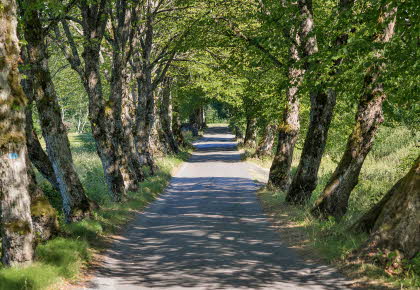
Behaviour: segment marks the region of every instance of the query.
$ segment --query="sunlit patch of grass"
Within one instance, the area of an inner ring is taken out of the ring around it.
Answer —
[[[31,265],[31,266],[23,268],[22,267],[4,268],[0,269],[0,290],[20,290],[33,289],[35,290],[42,289],[59,281],[59,272],[58,268],[54,266],[36,262]]]
[[[44,264],[54,266],[59,276],[67,278],[72,278],[76,276],[84,262],[89,261],[91,255],[89,251],[89,246],[88,242],[82,239],[73,239],[59,237],[50,241],[49,241],[43,245],[39,245],[36,250],[36,259]]]

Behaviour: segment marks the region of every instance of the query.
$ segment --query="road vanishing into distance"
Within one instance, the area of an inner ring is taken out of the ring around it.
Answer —
[[[106,252],[102,265],[95,270],[94,277],[80,289],[238,289],[347,289],[351,283],[329,266],[306,262],[282,242],[282,237],[270,225],[257,200],[256,193],[258,186],[253,180],[248,163],[242,162],[233,137],[225,127],[209,128],[202,139],[195,143],[196,150],[188,162],[185,162],[172,179],[164,194],[135,219],[121,236],[117,237],[111,249]]]

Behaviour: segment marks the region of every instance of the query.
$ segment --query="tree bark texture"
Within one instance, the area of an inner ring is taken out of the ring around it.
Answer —
[[[110,41],[112,48],[111,86],[109,100],[107,104],[108,110],[112,111],[112,122],[110,122],[112,133],[112,139],[113,145],[118,151],[117,153],[120,160],[120,169],[123,177],[126,190],[135,191],[138,189],[138,182],[144,178],[139,159],[130,142],[130,137],[125,134],[128,131],[126,126],[123,123],[123,102],[126,103],[126,88],[129,84],[128,64],[128,60],[130,56],[131,36],[134,25],[132,21],[131,5],[125,0],[120,0],[115,2],[115,10],[111,11],[116,15],[112,25],[113,37]]]
[[[160,110],[160,106],[162,101],[162,89],[157,89],[154,94],[155,102],[153,114],[154,116],[154,121],[153,126],[151,131],[150,142],[150,147],[153,153],[153,156],[163,156],[169,153],[170,149],[165,141],[164,134],[161,129],[162,129]]]
[[[382,200],[356,222],[352,227],[353,230],[366,232],[370,233],[369,240],[361,247],[361,254],[377,253],[379,249],[383,251],[399,251],[408,259],[414,258],[420,251],[420,228],[419,224],[420,218],[420,157],[418,157],[410,171],[392,187],[390,191],[384,196]]]
[[[311,102],[310,121],[309,128],[306,135],[303,149],[298,167],[286,197],[286,201],[295,204],[303,204],[309,200],[317,185],[318,177],[318,173],[324,151],[336,101],[336,92],[332,89],[327,90],[322,83],[319,88],[312,89],[310,95]],[[354,0],[340,0],[338,11],[339,17],[346,11],[352,7]],[[341,46],[347,42],[348,34],[343,34],[336,39],[336,47]],[[334,63],[333,74],[337,71],[338,67],[341,63],[343,59],[339,59]]]
[[[38,185],[36,179],[35,173],[30,164],[29,158],[27,161],[29,190],[30,194],[31,204],[31,215],[33,226],[34,236],[34,240],[35,244],[49,240],[51,238],[58,233],[58,226],[57,211],[54,209],[42,190]]]
[[[382,106],[386,96],[384,92],[382,83],[379,80],[380,75],[384,68],[384,64],[379,52],[376,52],[376,58],[374,63],[368,70],[364,80],[364,90],[360,98],[354,128],[348,139],[345,151],[338,165],[320,197],[312,210],[312,214],[317,217],[324,218],[332,216],[338,219],[344,216],[347,211],[349,198],[352,191],[357,184],[359,175],[365,159],[373,145],[374,138],[379,127],[383,120]],[[394,33],[394,29],[396,18],[396,8],[393,8],[382,14],[380,20],[388,22],[383,33],[377,37],[376,42],[384,43],[389,41]]]
[[[26,142],[28,150],[30,161],[37,169],[42,175],[45,179],[49,181],[53,188],[59,192],[60,191],[59,186],[57,180],[55,176],[54,170],[48,156],[42,147],[40,143],[37,135],[33,126],[32,105],[33,107],[33,91],[32,84],[29,74],[26,79],[22,80],[21,83],[23,89],[28,99],[28,103],[25,109],[25,124]]]
[[[80,220],[85,217],[90,215],[91,211],[91,203],[88,199],[74,167],[70,145],[65,127],[62,121],[61,111],[58,102],[48,65],[47,50],[45,39],[45,32],[43,28],[37,11],[33,10],[28,12],[25,24],[25,38],[28,43],[28,56],[33,87],[34,97],[39,114],[42,131],[46,144],[48,155],[52,165],[59,187],[63,203],[63,211],[65,216],[66,222],[72,222]]]
[[[101,0],[96,3],[89,4],[86,0],[80,2],[80,10],[82,14],[83,34],[85,38],[83,56],[85,64],[84,71],[77,65],[79,62],[77,52],[73,52],[73,56],[67,57],[75,70],[81,72],[81,77],[86,91],[89,97],[89,114],[91,125],[92,133],[96,143],[97,150],[103,166],[105,178],[110,191],[115,201],[121,201],[125,199],[126,194],[124,180],[120,168],[121,163],[118,154],[118,148],[114,147],[113,138],[112,125],[109,123],[113,116],[109,106],[105,106],[103,94],[99,63],[100,45],[104,32],[106,21],[106,16],[105,12],[106,0]]]
[[[299,115],[299,101],[297,93],[303,77],[305,73],[305,68],[297,67],[296,63],[303,57],[307,57],[317,52],[317,42],[314,33],[314,24],[312,12],[312,1],[308,0],[300,0],[298,4],[301,21],[298,29],[292,29],[292,44],[290,48],[290,64],[288,79],[289,77],[289,87],[286,93],[287,101],[283,116],[283,120],[279,127],[278,144],[275,156],[270,170],[269,179],[269,185],[279,188],[286,192],[290,183],[290,173],[294,149],[298,136],[300,128]]]
[[[246,131],[245,132],[244,146],[254,148],[256,147],[257,129],[257,122],[256,118],[251,117],[247,117]]]
[[[291,67],[289,69],[289,87],[286,92],[287,102],[283,114],[283,119],[278,129],[278,143],[273,161],[270,169],[268,185],[271,186],[276,187],[286,192],[290,182],[290,172],[294,149],[300,128],[299,115],[299,100],[297,94],[299,85],[301,81],[304,70]],[[291,58],[295,63],[300,59],[297,48],[295,43],[293,43],[290,50]],[[298,35],[296,35],[296,39],[298,40]]]
[[[111,83],[111,93],[108,101],[106,105],[112,116],[109,120],[110,120],[111,131],[113,146],[117,151],[116,153],[119,158],[119,164],[122,175],[124,181],[125,189],[129,191],[136,191],[138,188],[138,180],[141,180],[143,175],[142,173],[141,166],[137,168],[135,161],[131,157],[132,152],[130,148],[129,139],[125,136],[124,132],[122,116],[123,95],[124,77],[127,72],[124,68],[123,60],[118,45],[114,45],[112,66]]]
[[[130,86],[131,80],[131,76],[127,74],[127,78],[125,78],[122,99],[122,118],[123,138],[125,139],[120,142],[124,142],[124,148],[128,158],[128,162],[130,166],[135,172],[138,183],[139,182],[144,180],[144,174],[142,169],[142,165],[140,161],[140,157],[137,151],[136,146],[134,135],[135,133],[136,103],[134,89]]]
[[[12,0],[0,0],[0,49],[0,178],[0,225],[2,241],[2,261],[5,266],[12,266],[26,264],[32,261],[33,255],[33,229],[30,211],[30,197],[27,170],[27,154],[25,132],[25,119],[24,111],[27,100],[21,87],[18,68],[18,63],[20,52],[17,34],[17,23],[16,2]]]
[[[260,158],[263,157],[267,156],[271,156],[273,152],[272,152],[276,134],[277,130],[277,126],[274,124],[268,124],[264,129],[262,138],[256,150],[255,155]]]
[[[316,91],[311,93],[311,99],[310,122],[299,164],[286,197],[286,201],[297,204],[304,204],[311,196],[317,185],[318,176],[318,172],[327,141],[328,132],[332,118],[336,100],[335,92],[331,91],[327,92],[323,91]]]
[[[142,164],[146,165],[149,169],[152,175],[156,172],[156,165],[153,156],[153,151],[151,147],[151,137],[155,122],[155,105],[154,87],[152,77],[153,64],[151,62],[151,55],[153,47],[153,37],[154,37],[152,8],[149,4],[147,7],[147,16],[145,22],[145,30],[143,38],[143,49],[141,53],[138,57],[139,64],[135,66],[139,88],[138,91],[138,105],[136,117],[136,124],[137,132],[136,137],[138,138],[137,143],[138,151],[140,155]]]
[[[162,94],[160,108],[160,114],[161,132],[169,153],[175,154],[179,152],[179,149],[172,130],[173,117],[172,106],[171,83],[171,79],[167,77],[162,83],[162,87],[161,94]]]
[[[52,206],[42,190],[38,185],[35,173],[31,165],[35,162],[39,165],[37,168],[59,193],[59,188],[52,165],[47,155],[42,148],[33,127],[32,109],[33,97],[33,89],[32,82],[28,74],[27,78],[20,81],[28,100],[28,104],[25,108],[25,130],[26,142],[28,150],[28,159],[27,161],[29,190],[31,202],[31,215],[33,226],[35,243],[46,241],[58,232],[58,227],[57,212]],[[29,161],[32,157],[34,161]],[[23,58],[27,61],[27,57]]]

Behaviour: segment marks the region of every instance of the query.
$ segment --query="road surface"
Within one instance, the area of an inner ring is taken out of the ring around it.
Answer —
[[[282,244],[280,235],[271,228],[256,198],[257,185],[253,181],[248,164],[240,161],[240,156],[233,138],[225,128],[210,128],[202,139],[194,145],[197,149],[189,161],[185,163],[173,178],[165,193],[143,213],[138,215],[135,220],[107,253],[102,266],[96,272],[94,278],[81,289],[256,289],[347,289],[348,282],[332,268],[323,265],[306,263],[293,250]]]

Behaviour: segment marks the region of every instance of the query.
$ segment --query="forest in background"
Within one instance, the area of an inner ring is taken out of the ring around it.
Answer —
[[[244,149],[246,158],[270,169],[266,198],[273,203],[287,203],[299,208],[312,225],[311,230],[334,236],[323,245],[337,251],[334,255],[375,265],[403,286],[419,287],[420,202],[418,52],[419,10],[416,1],[300,0],[296,1],[236,0],[145,0],[141,1],[123,0],[0,0],[1,33],[0,66],[2,73],[0,110],[1,158],[0,173],[2,248],[3,267],[0,271],[0,289],[41,288],[56,282],[57,277],[74,278],[91,255],[89,248],[99,249],[105,245],[95,244],[96,238],[116,232],[135,211],[147,205],[167,184],[172,169],[188,157],[189,143],[210,123],[227,122]],[[355,234],[351,245],[346,244],[349,231]],[[9,266],[29,265],[23,269]]]

